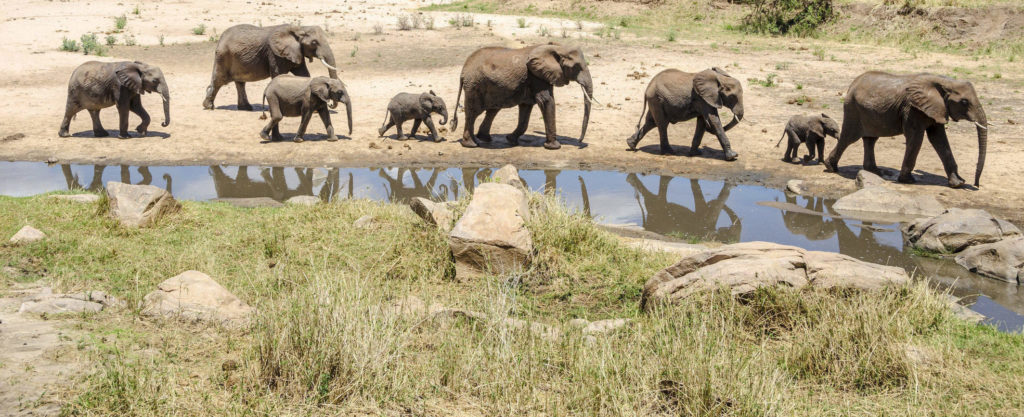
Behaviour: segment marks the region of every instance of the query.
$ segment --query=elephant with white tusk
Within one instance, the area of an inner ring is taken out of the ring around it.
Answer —
[[[140,62],[106,62],[89,61],[79,66],[72,74],[69,81],[65,115],[59,130],[59,136],[68,138],[71,119],[82,110],[88,110],[92,119],[94,136],[105,137],[109,135],[100,122],[99,114],[100,110],[107,107],[116,106],[119,116],[119,138],[128,138],[128,116],[129,111],[139,116],[142,120],[136,129],[140,136],[146,136],[151,118],[142,105],[140,96],[148,92],[157,92],[163,101],[164,121],[161,126],[166,127],[170,124],[169,105],[169,92],[167,82],[160,68]]]
[[[916,182],[912,175],[925,134],[940,157],[950,187],[957,188],[966,182],[957,173],[958,167],[951,150],[945,127],[948,121],[968,120],[976,126],[979,151],[973,185],[979,186],[987,150],[988,128],[987,116],[972,84],[968,82],[931,74],[896,75],[872,70],[857,77],[850,86],[844,100],[844,119],[838,143],[825,162],[826,170],[833,172],[837,170],[840,158],[847,147],[863,137],[864,145],[863,170],[879,173],[873,149],[878,138],[903,134],[906,139],[906,149],[898,182],[905,183]]]
[[[253,82],[289,73],[303,77],[311,77],[304,58],[311,63],[315,57],[326,67],[330,78],[338,79],[335,59],[324,30],[317,26],[298,26],[289,24],[267,27],[260,27],[244,24],[231,27],[222,34],[215,51],[215,58],[211,82],[203,104],[205,109],[213,109],[215,97],[222,86],[230,82],[234,82],[238,93],[238,110],[253,110],[245,91],[245,82]]]
[[[352,132],[352,115],[351,100],[345,85],[339,80],[321,76],[313,78],[283,75],[273,79],[265,89],[263,97],[271,114],[271,120],[261,132],[261,139],[278,141],[283,139],[278,126],[283,117],[301,117],[299,126],[293,142],[302,142],[308,124],[314,111],[319,115],[326,129],[328,142],[337,140],[330,118],[330,108],[335,108],[339,102],[346,106],[349,136]]]

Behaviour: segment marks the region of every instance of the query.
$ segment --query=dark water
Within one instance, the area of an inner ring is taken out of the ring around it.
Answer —
[[[761,240],[818,250],[838,252],[871,262],[900,266],[930,277],[933,283],[975,303],[972,308],[990,318],[991,323],[1005,330],[1018,331],[1024,326],[1024,288],[974,275],[949,261],[917,257],[904,250],[898,224],[869,222],[803,213],[807,210],[834,215],[833,200],[789,195],[780,190],[758,186],[688,178],[603,171],[524,170],[519,173],[532,189],[558,192],[569,206],[593,216],[601,223],[637,225],[649,231],[685,240],[713,240],[726,243]],[[0,195],[24,196],[58,190],[81,189],[100,191],[107,180],[147,184],[169,189],[178,199],[197,200],[228,198],[269,197],[280,202],[297,195],[315,195],[328,202],[349,197],[391,201],[406,201],[416,196],[438,200],[455,199],[491,175],[492,168],[448,168],[426,169],[385,168],[288,168],[197,166],[148,167],[64,165],[24,162],[0,162]]]

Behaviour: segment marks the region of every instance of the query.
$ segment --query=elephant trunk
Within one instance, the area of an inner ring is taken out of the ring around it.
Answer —
[[[743,118],[744,110],[742,103],[738,103],[730,109],[734,116],[732,120],[725,126],[723,128],[724,131],[728,131],[737,125]]]
[[[165,81],[162,79],[157,89],[157,90],[161,97],[163,102],[164,122],[160,125],[166,128],[170,123],[169,96],[169,91]]]
[[[577,81],[583,89],[584,95],[584,112],[580,136],[579,140],[581,144],[584,140],[589,121],[592,106],[593,84],[589,69],[585,69],[577,76]]]
[[[346,109],[347,123],[349,136],[351,136],[353,127],[352,110],[351,101],[347,94],[342,101],[344,105],[345,103]]]
[[[333,79],[339,79],[338,77],[335,58],[334,57],[333,52],[329,47],[324,44],[319,47],[317,51],[317,56],[325,67],[327,67],[329,73],[329,77]]]
[[[988,129],[987,117],[984,111],[979,104],[977,107],[976,117],[973,118],[976,124],[978,140],[978,156],[976,168],[974,184],[976,187],[980,186],[980,177],[982,173],[985,161],[987,151]]]
[[[442,117],[442,119],[439,123],[444,126],[447,122],[449,116],[446,108],[442,108],[440,113]]]

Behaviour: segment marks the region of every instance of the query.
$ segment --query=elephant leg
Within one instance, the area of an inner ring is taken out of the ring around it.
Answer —
[[[226,56],[217,55],[215,58],[214,66],[211,77],[211,82],[206,91],[206,96],[203,102],[204,109],[210,110],[214,110],[214,100],[221,87],[229,81],[222,69],[225,65],[220,61],[223,59],[231,59]]]
[[[818,163],[820,163],[824,164],[824,151],[825,139],[823,136],[820,140],[816,141],[816,145],[818,153],[817,157]]]
[[[739,155],[731,149],[731,145],[726,135],[717,111],[711,111],[705,117],[709,126],[712,127],[725,153],[724,159],[727,161],[734,161]]]
[[[116,108],[118,112],[119,120],[119,132],[118,137],[122,139],[126,139],[130,137],[128,132],[129,118],[129,110],[131,98],[122,96],[120,100],[116,105]]]
[[[64,118],[60,126],[58,135],[61,137],[69,137],[70,135],[69,130],[71,121],[77,113],[83,109],[77,105],[78,104],[69,98],[66,105],[66,110]]]
[[[964,184],[964,180],[958,174],[958,167],[952,152],[944,126],[936,124],[927,129],[928,140],[936,151],[941,160],[948,179],[948,185],[953,188],[958,188]]]
[[[836,145],[831,152],[825,162],[825,172],[838,172],[838,164],[842,155],[849,146],[861,138],[861,133],[858,120],[857,122],[852,116],[848,116],[852,112],[844,112],[845,117],[842,126],[840,136]]]
[[[474,148],[478,146],[473,135],[473,130],[476,118],[478,117],[481,111],[479,106],[476,100],[471,100],[467,91],[466,102],[464,108],[466,119],[464,127],[463,137],[460,141],[461,145],[468,148]]]
[[[440,137],[430,116],[428,115],[423,119],[423,123],[426,125],[430,132],[430,138],[435,142],[440,141]]]
[[[379,136],[384,136],[384,133],[388,130],[395,125],[394,117],[392,116],[393,117],[389,117],[387,123],[382,127],[378,130],[379,134]]]
[[[135,96],[130,102],[129,110],[137,115],[141,118],[141,123],[137,125],[136,129],[140,136],[145,136],[147,133],[151,118],[142,105],[140,96]]]
[[[327,141],[337,141],[338,139],[334,132],[333,126],[331,122],[329,110],[325,107],[322,107],[317,110],[317,112],[325,127],[327,135]]]
[[[644,119],[644,124],[631,137],[627,139],[627,145],[630,151],[635,151],[638,144],[648,132],[656,126],[656,124],[649,110]]]
[[[920,149],[922,145],[924,137],[924,131],[918,130],[907,130],[905,134],[906,140],[906,147],[905,154],[901,170],[897,181],[901,183],[912,183],[916,182],[912,175]]]
[[[293,140],[296,143],[300,143],[304,141],[304,135],[309,122],[312,116],[312,109],[307,108],[303,108],[299,126],[295,136]]]
[[[407,138],[408,139],[414,139],[420,127],[421,123],[421,119],[414,119],[411,131]]]
[[[283,115],[280,109],[277,98],[271,94],[266,97],[270,113],[270,120],[260,134],[261,138],[266,141],[278,141],[282,140],[279,130],[278,125],[283,118]]]
[[[866,137],[862,138],[864,145],[864,156],[863,169],[881,176],[881,172],[877,166],[874,150],[878,137]],[[920,146],[920,140],[918,140],[918,146]]]
[[[799,147],[801,143],[799,136],[792,127],[787,127],[785,132],[787,136],[787,146],[786,151],[784,155],[783,161],[792,163],[796,161],[797,156]]]
[[[810,134],[805,142],[806,147],[808,152],[808,154],[803,157],[803,162],[807,162],[811,161],[815,158],[816,154],[816,147],[817,139],[814,134]]]
[[[557,140],[555,104],[552,89],[548,88],[539,92],[535,96],[535,101],[541,110],[545,126],[545,131],[546,139],[544,146],[546,149],[553,150],[560,148],[560,144]]]
[[[476,137],[481,141],[490,143],[492,141],[492,137],[490,133],[491,126],[493,121],[498,113],[498,109],[488,109],[485,113],[484,119],[482,120],[480,125],[478,129]]]
[[[92,121],[93,127],[94,136],[99,137],[105,137],[110,136],[106,129],[102,126],[100,118],[99,110],[88,110]]]
[[[396,138],[398,140],[405,140],[406,138],[403,132],[402,124],[403,126],[404,122],[404,120],[400,122],[395,123],[397,135]]]
[[[672,154],[672,149],[668,141],[667,133],[668,121],[660,104],[656,105],[652,104],[649,111],[652,119],[658,130],[660,143],[660,150],[661,154]]]
[[[506,136],[506,139],[511,146],[519,146],[519,140],[523,134],[525,134],[527,128],[534,104],[530,103],[530,104],[519,104],[519,110],[517,126],[511,134]]]
[[[698,117],[696,121],[696,125],[694,134],[691,143],[691,147],[689,153],[690,156],[701,155],[700,144],[702,139],[706,132],[706,123],[702,118]]]
[[[247,95],[245,89],[245,82],[236,81],[235,84],[237,92],[238,100],[238,104],[237,106],[238,110],[250,111],[254,109],[248,100]]]

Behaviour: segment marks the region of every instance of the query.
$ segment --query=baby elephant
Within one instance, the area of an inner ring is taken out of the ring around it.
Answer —
[[[430,116],[431,113],[437,113],[442,116],[441,125],[445,125],[448,119],[448,113],[444,101],[432,91],[420,94],[400,93],[393,97],[388,106],[388,112],[385,117],[385,122],[379,130],[379,135],[383,136],[385,132],[393,126],[397,127],[397,140],[404,140],[411,139],[416,133],[422,121],[430,131],[430,138],[437,143],[440,139]],[[403,134],[402,124],[409,119],[414,120],[411,132],[408,136]]]
[[[313,78],[281,75],[272,80],[265,89],[263,97],[271,114],[271,120],[261,132],[261,138],[276,141],[282,140],[278,125],[282,118],[286,116],[290,117],[301,116],[300,123],[294,141],[297,143],[302,142],[308,124],[314,111],[319,115],[326,128],[329,142],[337,140],[330,118],[330,109],[335,108],[339,102],[345,104],[348,123],[349,136],[352,132],[352,113],[350,97],[344,84],[339,80],[321,76]]]
[[[819,115],[795,115],[788,121],[783,135],[775,147],[779,147],[783,139],[788,135],[788,144],[783,158],[784,162],[799,162],[797,155],[800,143],[805,143],[809,153],[803,158],[803,162],[809,162],[815,158],[816,148],[818,161],[823,162],[824,143],[826,135],[838,139],[839,129],[838,123],[827,115],[823,113]]]

